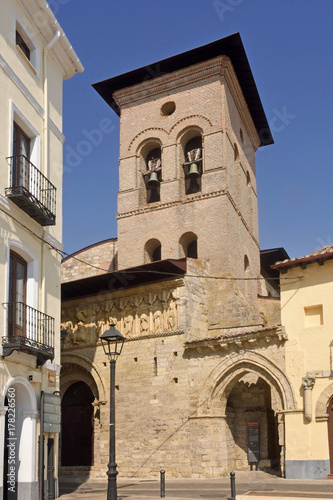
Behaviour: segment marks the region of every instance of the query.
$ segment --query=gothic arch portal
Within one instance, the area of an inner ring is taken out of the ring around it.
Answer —
[[[279,408],[276,410],[289,410],[296,409],[296,403],[292,387],[288,379],[282,370],[268,359],[260,354],[253,352],[249,352],[245,354],[240,353],[228,357],[218,364],[205,381],[199,402],[198,407],[202,411],[206,413],[213,412],[217,404],[221,412],[225,414],[226,402],[234,384],[247,372],[252,372],[258,375],[269,384],[280,400]]]
[[[267,470],[275,470],[284,475],[285,464],[284,429],[283,410],[291,410],[297,408],[291,384],[282,370],[267,358],[255,352],[243,352],[232,354],[218,364],[203,383],[198,406],[197,417],[218,417],[221,421],[221,427],[220,431],[229,444],[226,463],[229,470],[247,467],[248,463],[247,449],[248,445],[248,433],[250,422],[256,422],[260,429],[260,466]]]

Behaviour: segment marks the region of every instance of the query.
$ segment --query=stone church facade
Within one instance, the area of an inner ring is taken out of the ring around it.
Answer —
[[[127,339],[116,369],[116,405],[117,461],[120,474],[129,477],[154,477],[162,467],[170,477],[218,477],[234,469],[244,469],[257,460],[261,469],[284,473],[285,459],[284,415],[297,411],[293,389],[286,375],[284,354],[287,336],[280,324],[277,282],[262,279],[274,276],[267,266],[265,274],[260,268],[255,160],[255,150],[273,142],[269,128],[240,37],[236,34],[213,43],[94,85],[97,91],[120,117],[120,180],[118,203],[118,237],[77,253],[63,261],[62,337],[63,341],[61,383],[63,423],[60,473],[104,478],[108,461],[109,425],[109,367],[98,338],[112,322]],[[258,449],[248,455],[249,437],[256,430]],[[271,263],[285,257],[278,248]],[[91,263],[101,269],[94,272]]]

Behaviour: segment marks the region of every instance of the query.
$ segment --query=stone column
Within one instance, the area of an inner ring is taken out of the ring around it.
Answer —
[[[285,421],[284,414],[279,412],[277,417],[278,423],[278,442],[281,448],[280,455],[280,461],[281,473],[282,477],[285,477]]]
[[[315,378],[311,377],[303,377],[302,379],[302,383],[304,391],[304,416],[307,421],[310,422],[312,421],[312,390],[315,383]]]

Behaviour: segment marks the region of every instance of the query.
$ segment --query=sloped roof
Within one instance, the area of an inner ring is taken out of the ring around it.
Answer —
[[[235,71],[244,96],[260,139],[260,146],[272,144],[274,142],[252,73],[239,32],[231,35],[208,44],[145,66],[115,77],[93,84],[95,89],[118,115],[120,115],[120,111],[114,99],[113,95],[115,91],[161,76],[222,55],[228,56],[232,62]]]
[[[124,269],[110,273],[101,274],[86,278],[62,283],[61,290],[62,301],[71,300],[82,297],[98,295],[102,293],[110,293],[145,284],[180,278],[186,274],[186,259],[180,259],[176,260],[170,259],[166,259],[131,268]]]
[[[299,266],[305,268],[307,264],[317,262],[321,263],[326,260],[333,259],[333,245],[327,245],[305,256],[297,258],[287,259],[283,261],[277,262],[271,266],[274,269],[279,269],[280,271],[286,268],[290,268]]]

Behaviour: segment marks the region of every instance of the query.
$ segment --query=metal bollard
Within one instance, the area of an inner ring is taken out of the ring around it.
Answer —
[[[160,472],[160,497],[163,498],[165,497],[165,472],[166,471],[162,470]]]
[[[236,495],[235,478],[235,472],[230,472],[230,479],[231,493],[231,497],[226,500],[236,500]]]

